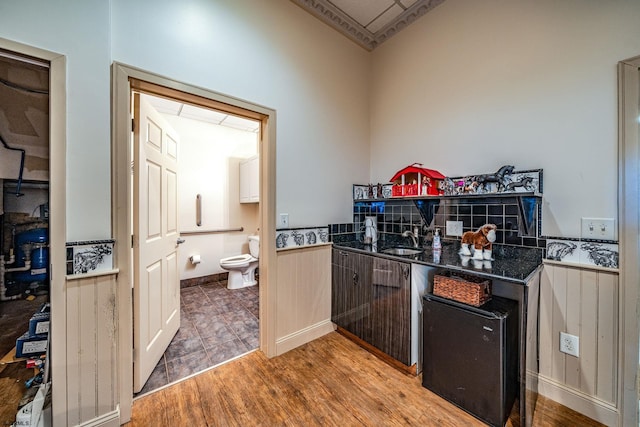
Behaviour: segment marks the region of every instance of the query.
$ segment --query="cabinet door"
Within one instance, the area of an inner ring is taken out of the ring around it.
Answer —
[[[371,288],[371,344],[406,365],[410,365],[411,312],[410,264],[374,257],[372,269]]]
[[[240,203],[255,203],[259,202],[259,158],[255,155],[254,157],[244,160],[239,163],[239,183]]]
[[[370,302],[371,297],[370,288],[372,257],[338,249],[334,249],[332,253],[332,321],[339,326],[368,342],[370,338],[370,315],[371,311]]]

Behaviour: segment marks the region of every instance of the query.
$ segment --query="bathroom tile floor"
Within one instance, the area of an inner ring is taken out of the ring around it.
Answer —
[[[141,392],[134,396],[139,396],[203,370],[259,347],[259,286],[231,290],[227,289],[227,280],[220,280],[181,289],[181,325],[179,330],[151,375]]]

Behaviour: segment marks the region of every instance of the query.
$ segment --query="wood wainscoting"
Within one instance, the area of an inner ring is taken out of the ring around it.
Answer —
[[[117,334],[116,285],[117,269],[105,273],[67,276],[66,281],[67,294],[66,329],[67,376],[66,380],[67,397],[66,426],[119,426],[117,360]],[[64,379],[53,378],[53,387],[57,387]]]
[[[322,245],[310,246],[280,250],[277,253],[277,291],[278,307],[276,315],[276,354],[279,355],[328,333],[334,330],[331,320],[331,243]]]
[[[542,275],[540,297],[540,349],[539,390],[541,394],[607,425],[618,425],[617,395],[618,347],[618,273],[614,271],[593,269],[549,263],[545,263]],[[560,331],[579,336],[579,358],[560,352]]]

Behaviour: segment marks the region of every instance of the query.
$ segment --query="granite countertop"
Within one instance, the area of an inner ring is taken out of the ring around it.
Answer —
[[[493,261],[477,261],[459,254],[460,242],[443,240],[443,246],[441,251],[434,251],[429,247],[421,248],[425,251],[415,255],[390,255],[382,252],[389,247],[400,247],[396,244],[390,244],[380,241],[377,246],[366,245],[358,241],[334,242],[333,247],[338,248],[344,248],[396,260],[421,264],[433,267],[439,267],[454,271],[462,272],[492,279],[498,279],[521,284],[526,284],[542,264],[542,250],[538,248],[532,248],[493,244]],[[405,247],[411,246],[401,245]]]

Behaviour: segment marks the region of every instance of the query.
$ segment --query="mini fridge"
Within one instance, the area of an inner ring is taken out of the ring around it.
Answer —
[[[518,385],[518,305],[516,301],[494,296],[490,301],[477,308],[433,295],[428,294],[423,297],[423,372],[422,385],[447,400],[492,426],[503,426],[508,418],[517,395]]]

